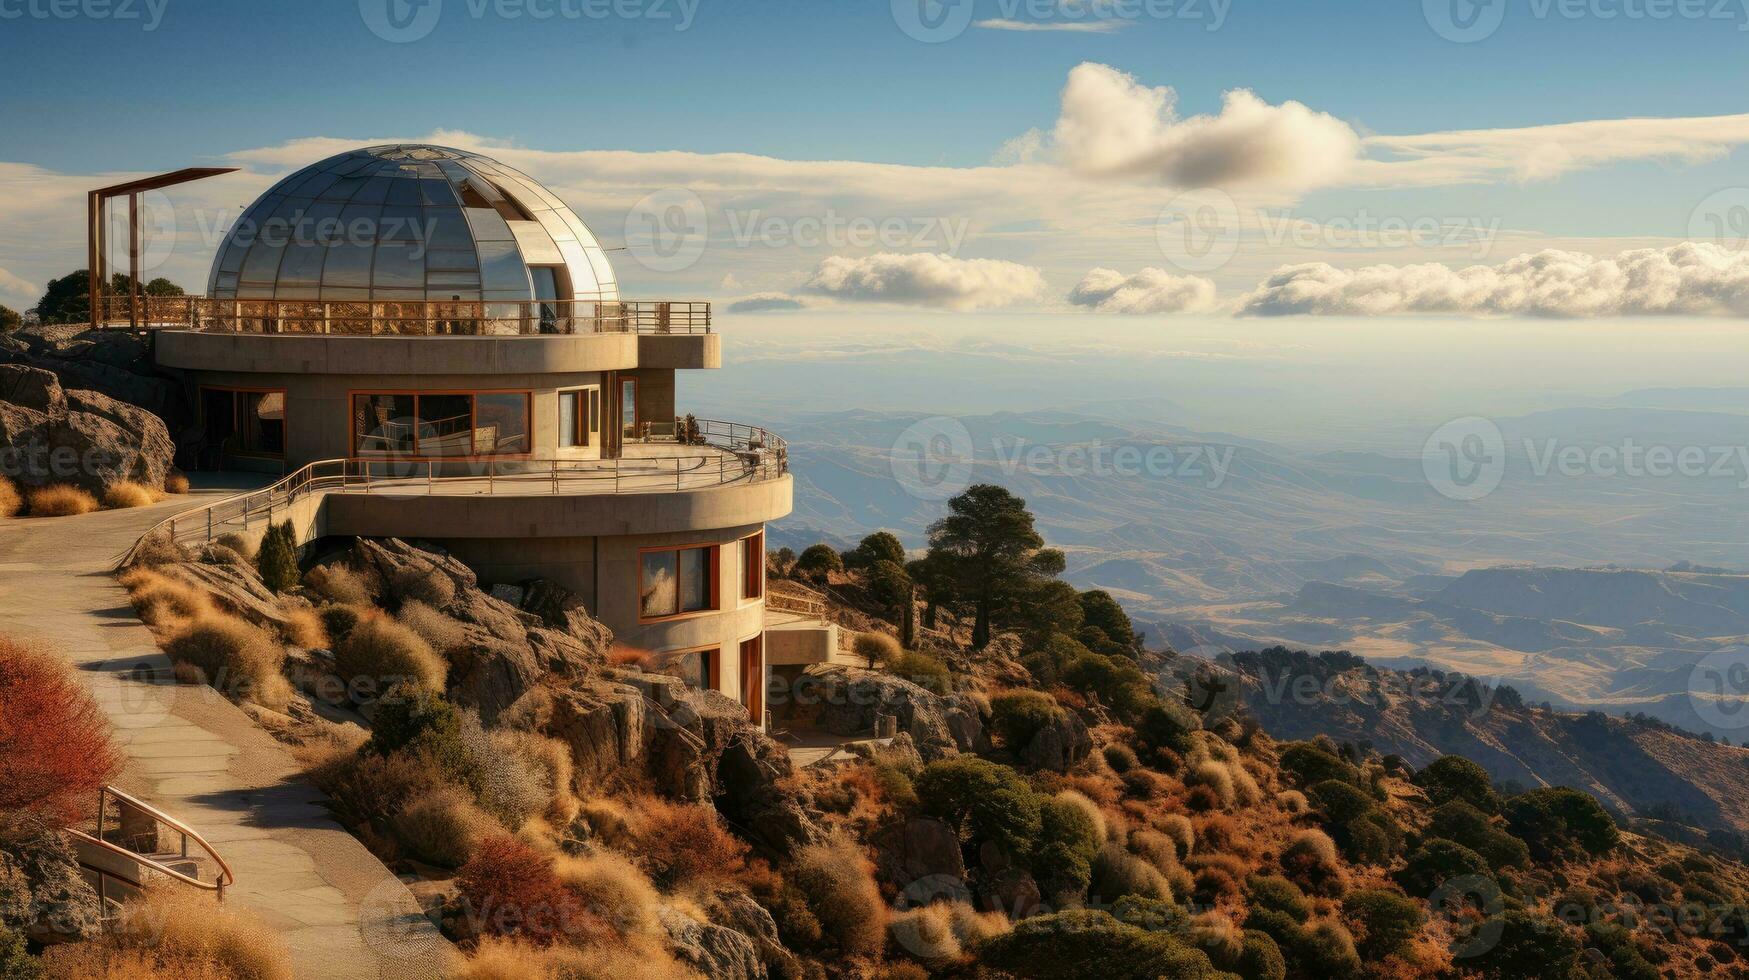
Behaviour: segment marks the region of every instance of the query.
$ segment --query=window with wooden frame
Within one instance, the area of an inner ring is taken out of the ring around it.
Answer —
[[[741,570],[741,599],[745,601],[756,600],[763,597],[765,581],[765,556],[764,533],[760,532],[740,540],[739,555]]]
[[[205,436],[209,444],[223,454],[272,458],[284,458],[287,420],[284,389],[239,389],[204,387],[201,391],[201,410]]]
[[[591,446],[599,431],[600,391],[598,387],[558,391],[559,423],[559,447],[564,448],[579,448]]]
[[[740,643],[740,671],[741,701],[748,711],[751,720],[758,724],[763,724],[765,694],[766,690],[763,633]]]
[[[531,393],[526,391],[438,392],[356,392],[352,394],[351,415],[353,456],[405,456],[427,458],[460,458],[527,455],[531,448]]]
[[[641,419],[638,403],[638,383],[636,378],[622,378],[620,380],[620,408],[623,431],[628,438],[636,438],[639,434],[638,430]]]
[[[720,679],[720,648],[712,647],[672,653],[663,657],[653,672],[678,677],[689,686],[697,689],[716,690]]]
[[[639,563],[640,619],[644,621],[657,620],[720,609],[718,582],[718,547],[710,545],[641,550]]]

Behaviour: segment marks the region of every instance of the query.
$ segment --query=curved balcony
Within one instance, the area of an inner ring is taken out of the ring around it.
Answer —
[[[236,300],[191,296],[137,298],[105,296],[94,326],[162,330],[185,330],[205,333],[420,337],[468,337],[570,335],[607,333],[662,334],[711,334],[712,327],[711,303],[690,301],[577,301],[521,302],[481,301],[333,302],[289,300]]]

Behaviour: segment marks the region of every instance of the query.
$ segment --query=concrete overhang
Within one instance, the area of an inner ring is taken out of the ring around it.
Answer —
[[[156,359],[161,366],[187,370],[254,373],[408,375],[551,374],[633,370],[641,366],[720,367],[720,341],[716,335],[643,336],[631,333],[605,333],[549,336],[449,337],[346,336],[311,334],[255,334],[161,330],[156,335]],[[665,359],[690,360],[697,363],[652,365],[639,363],[646,349],[655,351]],[[645,349],[645,340],[680,341]]]
[[[540,495],[535,494],[425,495],[412,487],[402,490],[329,492],[324,499],[326,534],[334,535],[439,539],[452,538],[524,538],[641,535],[727,528],[770,522],[790,513],[793,503],[793,479],[786,474],[779,478],[692,490],[610,494]]]
[[[716,369],[722,367],[721,334],[638,334],[638,367],[644,368],[688,370],[693,369]]]

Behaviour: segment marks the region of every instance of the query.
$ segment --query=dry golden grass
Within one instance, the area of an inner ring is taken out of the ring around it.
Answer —
[[[403,603],[396,617],[399,621],[421,637],[437,652],[446,653],[462,646],[466,638],[466,630],[461,622],[418,600],[409,599]]]
[[[336,653],[336,670],[348,680],[360,677],[374,678],[382,685],[401,680],[411,680],[431,690],[443,691],[448,665],[423,638],[401,623],[389,618],[367,618],[360,621],[337,646]]]
[[[866,856],[860,847],[848,841],[839,840],[800,849],[789,878],[807,897],[809,907],[820,924],[824,933],[841,952],[854,956],[879,956],[886,945],[886,907]]]
[[[543,818],[553,826],[567,827],[577,818],[582,804],[573,791],[575,780],[573,758],[569,747],[556,739],[526,731],[499,728],[490,731],[491,744],[496,751],[522,759],[540,773],[546,797]]]
[[[213,540],[214,544],[222,546],[248,560],[252,563],[255,557],[256,548],[244,535],[234,532],[228,532],[218,536]]]
[[[229,615],[210,611],[193,618],[163,646],[172,660],[187,663],[199,668],[213,686],[235,700],[248,700],[275,710],[284,710],[292,696],[290,685],[281,672],[286,652],[275,639],[256,627]]]
[[[427,862],[448,867],[459,867],[467,862],[479,841],[486,836],[503,833],[504,829],[500,823],[477,806],[470,794],[458,787],[445,785],[416,796],[393,820],[393,830],[398,841],[408,852]]]
[[[299,607],[286,610],[287,621],[283,630],[286,639],[291,645],[306,649],[326,649],[330,647],[330,641],[322,618],[315,609],[307,607]]]
[[[29,517],[51,517],[83,515],[99,510],[100,506],[96,498],[87,491],[68,484],[53,484],[33,489],[27,493]]]
[[[23,499],[13,481],[6,477],[0,475],[0,519],[12,517],[19,513],[23,506]]]
[[[184,474],[173,471],[165,477],[163,489],[166,494],[181,495],[189,493],[190,485],[188,478]]]
[[[336,563],[314,566],[302,577],[305,587],[334,602],[344,605],[368,604],[371,600],[370,593],[362,577],[345,565]]]
[[[481,941],[471,954],[454,953],[449,972],[450,980],[607,980],[611,978],[637,977],[641,980],[690,980],[700,975],[678,963],[662,945],[653,941],[620,945],[604,945],[583,949],[566,946],[538,947],[528,943],[488,937]]]
[[[648,877],[628,860],[612,852],[603,850],[589,856],[576,857],[561,855],[556,860],[554,870],[560,882],[578,898],[585,912],[601,921],[621,936],[657,935],[660,929],[657,911],[663,899]]]
[[[187,621],[212,613],[213,609],[207,593],[181,580],[145,567],[132,567],[120,577],[119,581],[129,591],[131,603],[142,622],[150,626],[164,628],[178,628]]]
[[[106,487],[103,498],[103,506],[107,509],[125,509],[149,506],[157,502],[158,496],[148,486],[132,481],[121,481]]]
[[[127,906],[119,929],[101,939],[53,950],[44,962],[52,978],[99,978],[121,980],[292,980],[289,950],[279,937],[253,917],[204,896],[165,890],[152,892]]]

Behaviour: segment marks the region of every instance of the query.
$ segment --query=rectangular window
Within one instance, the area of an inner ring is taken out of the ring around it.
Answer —
[[[598,424],[594,417],[598,409],[598,388],[558,392],[559,422],[559,446],[563,448],[574,448],[591,446]]]
[[[446,458],[526,454],[530,451],[529,392],[480,393],[354,393],[352,403],[353,446],[357,455],[383,455]]]
[[[693,688],[702,689],[716,689],[718,682],[718,663],[721,650],[712,648],[705,650],[693,651],[669,655],[659,667],[655,668],[655,672],[677,677]]]
[[[285,451],[286,427],[285,395],[284,391],[250,391],[209,388],[202,390],[201,407],[207,447],[220,454],[282,458]]]
[[[764,534],[761,532],[740,540],[740,560],[742,572],[741,597],[744,601],[758,599],[763,597],[765,573]]]
[[[751,720],[758,724],[763,724],[765,690],[766,686],[763,634],[741,642],[740,647],[740,667],[741,701],[748,711]]]
[[[637,401],[637,379],[621,379],[620,389],[622,424],[626,437],[633,438],[638,436],[639,415]]]
[[[707,546],[643,551],[640,560],[640,615],[646,619],[667,617],[718,608],[716,581],[716,548]]]

